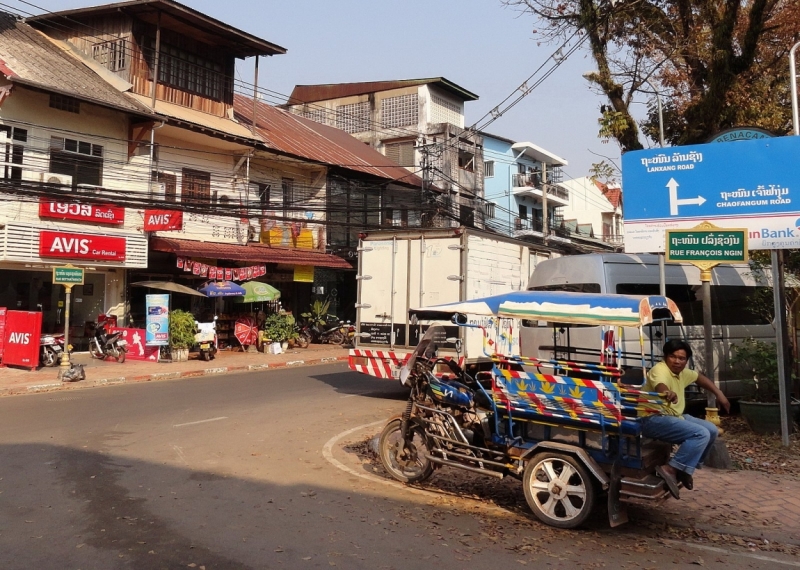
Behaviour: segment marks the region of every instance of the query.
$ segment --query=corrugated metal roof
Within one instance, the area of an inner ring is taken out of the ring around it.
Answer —
[[[188,35],[209,45],[221,47],[234,56],[242,58],[258,55],[270,55],[285,54],[287,49],[236,28],[173,0],[131,0],[104,5],[54,12],[31,17],[26,20],[34,23],[41,22],[72,28],[83,19],[122,12],[154,25],[161,13],[161,29],[169,29]]]
[[[0,11],[0,71],[13,82],[71,96],[92,103],[138,113],[151,114],[147,110],[115,89],[81,62],[58,47],[38,31],[10,14]]]
[[[352,269],[351,265],[344,259],[330,254],[308,250],[274,247],[253,243],[242,245],[215,243],[160,237],[150,237],[150,248],[157,251],[222,260],[255,262],[256,263],[272,263],[288,265],[299,265],[345,269]]]
[[[298,157],[318,162],[327,165],[364,173],[419,188],[423,182],[420,178],[345,132],[340,130],[302,117],[259,101],[256,105],[257,111],[256,131],[268,148]],[[234,95],[234,109],[237,119],[243,124],[252,125],[253,99],[240,95]]]
[[[309,85],[295,85],[288,104],[296,104],[309,103],[344,97],[366,94],[421,85],[434,84],[438,87],[453,94],[466,101],[478,100],[479,96],[442,77],[418,79],[352,83]]]

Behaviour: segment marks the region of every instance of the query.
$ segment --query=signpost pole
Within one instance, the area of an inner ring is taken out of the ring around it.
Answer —
[[[771,255],[773,295],[774,299],[777,355],[780,410],[782,446],[786,447],[790,446],[789,431],[791,413],[787,387],[787,368],[786,355],[786,348],[788,344],[788,333],[786,325],[786,308],[784,290],[784,266],[783,251],[772,249]]]
[[[71,368],[69,344],[70,309],[71,296],[71,292],[73,285],[69,284],[65,284],[65,314],[64,343],[64,349],[62,353],[59,374],[59,378],[62,378]]]
[[[702,287],[703,300],[702,301],[704,330],[704,343],[705,371],[707,376],[717,385],[719,384],[717,371],[714,362],[712,327],[711,282],[712,274],[712,266],[701,270],[700,276]],[[719,422],[718,416],[715,422],[708,418],[716,416],[717,408],[716,396],[711,392],[707,392],[707,420],[718,424]]]

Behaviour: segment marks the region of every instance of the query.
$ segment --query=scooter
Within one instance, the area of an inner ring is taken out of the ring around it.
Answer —
[[[218,340],[216,332],[216,322],[218,317],[216,315],[211,323],[201,323],[196,321],[195,324],[197,331],[195,335],[195,343],[199,346],[200,360],[209,361],[214,358],[218,348]]]
[[[94,334],[89,342],[89,352],[91,357],[102,360],[110,356],[114,357],[120,364],[125,361],[127,349],[127,341],[121,338],[121,332],[117,332],[108,334],[106,331],[106,323],[98,321],[94,326]]]
[[[40,362],[42,366],[49,367],[59,366],[64,350],[64,344],[65,338],[63,334],[57,335],[43,334],[40,338]]]

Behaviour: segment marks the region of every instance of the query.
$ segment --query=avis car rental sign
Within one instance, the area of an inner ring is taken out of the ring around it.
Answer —
[[[39,234],[40,239],[39,248],[39,255],[44,258],[54,258],[86,259],[97,261],[124,261],[126,257],[126,239],[122,237],[103,236],[42,230]]]
[[[35,369],[39,363],[39,350],[42,321],[42,312],[8,311],[6,317],[4,340],[3,365],[15,365]]]
[[[144,231],[151,231],[180,230],[183,228],[183,212],[179,211],[146,209],[144,215]]]

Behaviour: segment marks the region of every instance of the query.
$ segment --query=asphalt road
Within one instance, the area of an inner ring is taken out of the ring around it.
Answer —
[[[324,456],[325,443],[347,441],[341,434],[401,412],[406,397],[396,384],[349,372],[343,364],[5,398],[0,401],[0,569],[298,568],[411,569],[434,567],[444,569],[512,567],[587,568],[606,566],[624,568],[696,567],[767,568],[800,566],[790,559],[691,546],[657,529],[627,528],[611,530],[601,520],[589,531],[557,531],[536,523],[524,509],[499,509],[495,503],[421,491],[378,481],[353,453],[334,445],[340,468]],[[512,479],[494,491],[522,497],[519,484]],[[352,431],[351,441],[363,440],[381,427]]]

